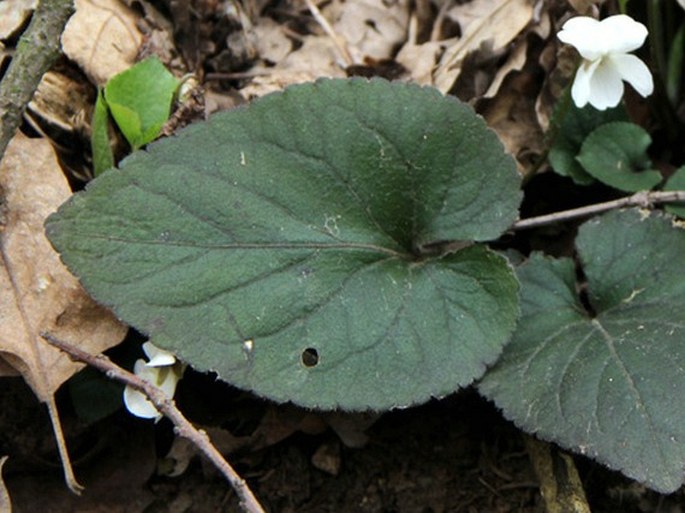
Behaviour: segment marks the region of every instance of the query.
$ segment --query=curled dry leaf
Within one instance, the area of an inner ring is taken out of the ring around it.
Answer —
[[[118,0],[75,0],[76,12],[69,21],[62,36],[62,46],[65,53],[69,58],[77,63],[95,84],[104,85],[110,77],[128,68],[134,63],[142,41],[142,36],[137,27],[138,16],[133,11]]]
[[[249,99],[282,89],[289,85],[311,81],[323,77],[345,77],[344,64],[338,49],[329,35],[307,35],[300,40],[302,44],[296,51],[290,51],[292,46],[285,32],[267,18],[258,18],[252,30],[258,37],[258,45],[260,57],[275,64],[256,76],[250,84],[240,90],[242,97]],[[409,2],[405,0],[386,2],[379,0],[356,0],[345,2],[334,2],[327,6],[323,13],[335,32],[353,56],[354,63],[362,64],[367,56],[377,60],[393,57],[393,51],[406,40],[409,21]]]
[[[405,67],[409,72],[412,81],[420,85],[428,86],[433,85],[433,70],[438,57],[443,49],[443,43],[435,41],[429,41],[422,44],[416,44],[409,42],[402,47],[396,58],[397,62]]]
[[[490,128],[496,132],[508,152],[515,157],[519,172],[524,174],[537,160],[544,150],[544,136],[538,122],[535,107],[538,85],[534,74],[523,72],[510,74],[505,78],[498,94],[494,98],[486,99],[478,103],[478,109],[482,114]]]
[[[2,468],[4,464],[7,459],[7,455],[0,458],[0,512],[5,513],[11,513],[12,509],[9,495],[3,480],[2,475]]]
[[[433,70],[447,42],[435,41],[430,40],[423,43],[418,43],[419,26],[421,22],[418,13],[414,13],[411,17],[409,23],[407,40],[396,55],[395,60],[408,70],[412,81],[419,84],[428,86],[433,85]]]
[[[338,53],[334,43],[328,36],[305,36],[302,40],[302,46],[288,55],[273,67],[266,69],[263,75],[256,76],[251,83],[238,92],[247,100],[284,89],[288,85],[313,81],[319,77],[340,78],[346,76],[342,68],[337,62]]]
[[[48,71],[43,76],[33,97],[28,105],[28,114],[34,120],[39,120],[41,127],[45,126],[66,133],[90,133],[90,128],[87,121],[89,119],[92,102],[91,93],[91,86],[82,80],[77,80],[65,74],[54,71]]]
[[[53,395],[61,384],[82,367],[42,340],[40,333],[47,332],[76,344],[85,350],[97,353],[120,342],[125,334],[127,328],[118,322],[110,313],[94,303],[62,264],[43,233],[44,219],[72,193],[49,142],[41,139],[29,139],[19,133],[10,143],[0,166],[0,189],[2,209],[0,233],[0,317],[3,321],[0,333],[0,358],[6,366],[10,365],[22,375],[39,399],[47,404],[61,457],[67,484],[77,494],[81,489],[74,476],[66,449]]]
[[[364,63],[366,58],[377,60],[392,58],[394,50],[406,41],[409,21],[409,0],[350,0],[344,1],[336,0],[323,9],[323,13],[332,25],[337,35],[343,39],[355,63],[360,64]]]
[[[6,0],[0,3],[0,40],[6,40],[17,31],[21,28],[37,5],[37,0]]]
[[[259,56],[263,60],[273,63],[282,62],[292,50],[292,43],[287,35],[285,26],[276,22],[270,18],[264,17],[260,17],[252,28],[255,38],[255,42]]]
[[[590,16],[597,17],[598,13],[599,5],[597,4],[601,4],[603,0],[569,0],[568,4],[569,3],[574,10],[580,15],[585,15]]]
[[[0,378],[2,377],[6,377],[15,376],[19,375],[18,371],[12,367],[7,363],[4,360],[0,359]]]
[[[4,223],[0,237],[2,268],[0,276],[0,307],[3,323],[0,333],[0,354],[5,361],[21,373],[41,401],[47,401],[62,383],[82,367],[42,340],[39,333],[46,331],[71,342],[88,351],[97,353],[120,342],[127,329],[107,311],[93,302],[70,273],[62,265],[57,254],[44,236],[43,227],[44,219],[70,196],[71,192],[51,146],[45,139],[31,139],[18,135],[12,141],[0,166],[0,189],[3,195]]]
[[[524,38],[513,49],[504,65],[499,68],[488,88],[483,95],[484,98],[492,98],[497,94],[505,78],[512,72],[521,71],[526,61],[528,47],[528,43]]]
[[[446,49],[434,74],[434,82],[436,87],[445,94],[450,91],[461,72],[462,64],[469,53],[476,51],[484,45],[494,53],[506,47],[531,22],[534,12],[534,0],[504,0],[500,2],[493,2],[489,0],[476,0],[464,6],[469,6],[468,11],[453,13],[457,20],[462,23],[460,16],[463,16],[462,35],[454,44]]]

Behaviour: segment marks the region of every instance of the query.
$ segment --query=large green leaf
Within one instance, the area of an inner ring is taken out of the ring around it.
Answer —
[[[498,363],[486,375],[480,385],[481,392],[496,402],[508,417],[525,430],[592,457],[660,491],[675,491],[683,481],[685,466],[685,293],[685,231],[672,225],[670,217],[630,210],[608,214],[582,225],[577,241],[577,248],[587,280],[587,288],[591,314],[579,298],[574,263],[569,259],[554,260],[536,254],[520,268],[522,316],[514,336]]]
[[[495,135],[470,108],[431,89],[379,80],[325,80],[291,88],[193,126],[126,159],[120,169],[104,173],[47,221],[47,233],[67,264],[96,299],[112,307],[119,316],[198,369],[217,371],[222,379],[270,398],[320,408],[375,409],[409,405],[451,392],[479,377],[498,356],[513,330],[518,311],[517,281],[506,260],[481,245],[468,242],[495,239],[515,220],[520,199],[519,176]],[[455,241],[460,250],[445,253],[443,241]]]

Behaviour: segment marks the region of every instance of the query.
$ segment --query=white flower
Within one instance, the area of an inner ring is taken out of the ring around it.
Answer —
[[[575,17],[565,23],[558,35],[559,40],[575,47],[583,58],[573,83],[571,94],[575,104],[581,109],[588,103],[599,110],[617,106],[623,96],[624,88],[623,81],[628,82],[643,97],[650,95],[654,87],[652,76],[646,65],[637,57],[628,53],[642,46],[648,34],[646,27],[642,24],[625,15],[615,15],[599,21],[589,17]]]
[[[145,362],[142,358],[136,361],[134,367],[134,374],[158,387],[169,397],[173,397],[176,386],[183,372],[183,365],[177,361],[174,354],[156,347],[150,342],[145,342],[142,347],[149,361]],[[162,415],[143,393],[127,385],[124,391],[124,402],[128,410],[133,414],[142,418],[153,418],[158,421]]]
[[[678,2],[683,9],[685,9],[685,0],[678,0]]]

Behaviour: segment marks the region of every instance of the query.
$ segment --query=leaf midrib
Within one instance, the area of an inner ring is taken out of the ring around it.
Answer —
[[[93,240],[102,240],[127,244],[148,245],[181,248],[191,248],[213,250],[268,250],[287,249],[341,250],[364,251],[373,252],[404,260],[415,260],[414,256],[408,253],[404,253],[388,248],[372,244],[345,242],[328,243],[324,242],[245,242],[212,244],[187,241],[167,241],[148,239],[139,239],[123,237],[114,237],[97,234],[88,234],[75,230],[70,233],[79,238],[87,238]]]

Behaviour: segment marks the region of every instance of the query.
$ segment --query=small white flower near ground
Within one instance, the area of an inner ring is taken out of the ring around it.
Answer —
[[[649,96],[653,91],[654,87],[652,76],[647,66],[637,57],[628,53],[637,49],[643,45],[648,33],[647,28],[642,24],[625,15],[615,15],[599,21],[589,17],[576,17],[566,21],[558,35],[559,40],[575,47],[583,59],[575,77],[571,92],[575,104],[581,109],[588,103],[600,111],[618,105],[624,93],[623,81],[627,82],[643,97]]]
[[[145,342],[142,347],[149,361],[141,359],[137,360],[134,365],[134,374],[160,388],[169,398],[173,397],[177,384],[183,373],[183,366],[172,353],[156,347],[150,342]],[[126,407],[133,415],[143,418],[153,418],[158,421],[162,415],[148,399],[145,395],[127,385],[124,391],[124,402]]]

